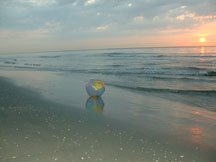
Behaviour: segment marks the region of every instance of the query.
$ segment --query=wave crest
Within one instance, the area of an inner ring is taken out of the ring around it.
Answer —
[[[216,76],[216,71],[208,71],[206,75],[207,76]]]
[[[114,84],[106,83],[108,85],[117,87],[122,88],[129,89],[133,90],[146,92],[159,93],[171,93],[182,94],[199,95],[209,95],[216,96],[216,90],[191,90],[175,89],[168,89],[158,88],[154,88],[138,87],[133,87],[118,85]]]

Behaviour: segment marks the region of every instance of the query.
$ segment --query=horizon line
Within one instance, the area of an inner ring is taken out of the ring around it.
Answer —
[[[108,48],[101,48],[85,49],[73,49],[57,50],[47,50],[41,51],[25,52],[12,53],[8,53],[0,54],[0,55],[11,54],[19,54],[34,53],[39,53],[54,52],[72,51],[83,51],[98,50],[107,50],[122,49],[138,49],[153,48],[187,48],[202,47],[216,47],[216,45],[206,45],[202,46],[154,46],[138,47],[124,47]]]

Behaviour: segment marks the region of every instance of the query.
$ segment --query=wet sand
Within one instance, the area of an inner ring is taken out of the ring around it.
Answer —
[[[75,103],[70,105],[64,104],[50,100],[45,97],[40,93],[31,89],[19,85],[8,79],[0,77],[0,87],[1,91],[0,96],[0,161],[4,162],[33,162],[37,161],[42,162],[52,161],[69,162],[87,161],[91,162],[100,161],[110,162],[114,161],[127,162],[167,162],[175,161],[190,162],[214,162],[216,158],[216,149],[215,142],[201,142],[208,139],[199,135],[201,130],[196,128],[192,129],[188,126],[189,130],[194,131],[194,138],[191,139],[172,135],[168,135],[162,131],[155,129],[151,129],[152,122],[136,125],[131,122],[126,123],[122,120],[105,115],[101,112],[95,112],[85,108],[81,109]],[[116,96],[109,97],[109,91],[107,97],[104,97],[105,108],[100,111],[105,111],[113,104],[123,109],[121,101],[118,97],[124,97],[118,95],[116,90]],[[212,132],[215,132],[214,124],[212,124]],[[175,123],[171,123],[171,130]],[[72,92],[75,97],[76,92]],[[214,139],[214,136],[209,139]],[[216,120],[212,119],[212,122]]]

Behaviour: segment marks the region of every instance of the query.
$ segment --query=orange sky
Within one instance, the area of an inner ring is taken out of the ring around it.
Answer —
[[[48,51],[78,49],[86,49],[109,48],[126,48],[135,47],[170,46],[216,46],[216,21],[206,23],[200,26],[195,27],[191,29],[178,29],[162,30],[154,35],[142,35],[124,36],[120,37],[98,38],[94,38],[70,40],[66,41],[62,43],[61,40],[57,40],[50,42],[44,41],[42,40],[38,41],[31,38],[25,38],[10,40],[4,42],[0,42],[1,44],[5,44],[5,49],[1,47],[1,53],[7,53],[7,48],[12,49],[8,52],[13,53],[27,51],[27,52],[36,51]],[[203,36],[206,40],[206,42],[200,42],[200,38],[202,38]],[[23,40],[25,45],[23,47]]]

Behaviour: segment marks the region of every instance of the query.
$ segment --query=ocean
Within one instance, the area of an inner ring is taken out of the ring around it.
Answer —
[[[0,55],[0,65],[1,69],[22,70],[60,72],[70,74],[80,74],[84,75],[88,74],[92,78],[102,79],[107,85],[128,89],[145,93],[151,93],[164,95],[169,94],[185,96],[185,102],[190,102],[191,98],[197,98],[196,102],[190,103],[195,105],[212,111],[216,111],[216,104],[214,100],[216,96],[216,47],[160,47],[156,48],[143,48],[121,49],[88,50],[72,51],[45,52],[8,55]],[[202,100],[202,97],[208,97],[208,100]]]
[[[4,150],[4,154],[0,154],[0,160],[7,161],[13,160],[22,161],[48,161],[53,160],[66,161],[126,161],[155,162],[178,161],[215,162],[216,142],[216,47],[151,47],[146,48],[137,48],[58,51],[11,54],[0,54],[0,75],[15,81],[15,85],[29,91],[22,93],[12,88],[3,92],[8,95],[0,95],[0,123],[1,134],[0,149]],[[85,90],[85,85],[91,78],[103,80],[106,88],[104,95],[96,101],[89,98]],[[25,152],[29,152],[26,144],[36,145],[34,150],[25,155],[21,152],[11,149],[15,140]],[[37,97],[27,97],[34,92],[49,101],[45,102]],[[19,135],[19,141],[17,142],[16,130],[24,130]],[[27,136],[32,139],[30,143],[26,143],[26,139],[21,139]],[[46,154],[34,153],[43,148]],[[96,102],[96,109],[91,107],[91,102]],[[35,129],[40,132],[40,136],[34,134]],[[16,112],[21,112],[22,116],[17,116]],[[15,127],[11,119],[18,123]],[[56,137],[57,143],[52,140],[53,136]],[[93,144],[98,148],[89,148]],[[66,139],[71,139],[65,144]],[[35,144],[39,141],[40,146]],[[2,144],[7,149],[3,149]],[[7,84],[1,83],[0,86]],[[95,151],[90,153],[91,149]]]

